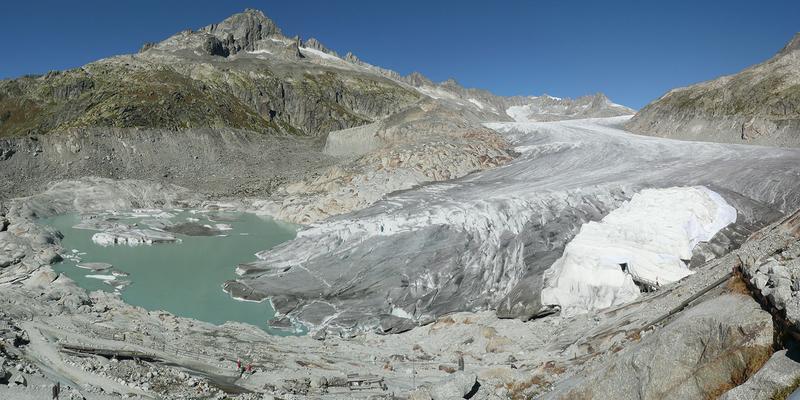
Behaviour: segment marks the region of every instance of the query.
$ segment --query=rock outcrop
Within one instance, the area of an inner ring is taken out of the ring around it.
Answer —
[[[768,229],[759,232],[759,236],[768,240],[772,247],[764,248],[743,247],[741,261],[743,275],[764,305],[778,315],[781,323],[781,328],[795,335],[800,334],[800,211]]]
[[[260,10],[248,9],[245,12],[234,15],[217,24],[213,24],[203,28],[199,31],[210,33],[222,43],[224,52],[230,55],[236,54],[241,51],[251,51],[255,49],[256,42],[273,36],[277,36],[281,35],[281,31],[275,23],[264,15]]]
[[[684,313],[662,329],[658,335],[646,336],[638,343],[624,350],[615,361],[606,364],[605,368],[583,379],[571,388],[569,382],[563,388],[545,396],[550,399],[583,399],[604,398],[640,400],[671,398],[691,399],[715,398],[759,369],[772,353],[773,333],[772,318],[749,296],[739,294],[722,296],[703,303]]]
[[[765,62],[746,69],[736,74],[682,88],[674,89],[640,110],[626,126],[629,130],[643,134],[680,139],[779,146],[800,146],[800,44],[799,33],[777,54]]]

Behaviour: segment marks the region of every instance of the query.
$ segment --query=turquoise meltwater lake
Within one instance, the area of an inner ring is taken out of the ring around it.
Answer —
[[[82,221],[79,215],[61,215],[39,221],[60,231],[65,236],[61,243],[65,260],[53,266],[56,271],[67,275],[87,290],[117,291],[125,302],[151,310],[164,310],[178,316],[188,317],[216,324],[234,321],[249,323],[277,335],[299,334],[303,332],[287,332],[269,328],[267,322],[275,314],[268,301],[246,302],[233,299],[221,289],[224,282],[237,277],[234,271],[237,264],[255,260],[255,253],[275,246],[295,237],[297,227],[262,216],[246,213],[195,212],[166,210],[157,217],[171,223],[182,223],[187,221],[219,229],[211,236],[193,236],[174,234],[181,242],[134,246],[122,245],[103,246],[92,241],[92,236],[99,231],[74,228]],[[116,215],[102,214],[103,219],[117,223],[142,225],[148,223],[145,218],[134,213],[120,213]],[[111,269],[99,271],[78,267],[88,263],[107,263],[113,265]],[[129,285],[117,288],[109,284],[115,274],[117,281],[130,281]]]

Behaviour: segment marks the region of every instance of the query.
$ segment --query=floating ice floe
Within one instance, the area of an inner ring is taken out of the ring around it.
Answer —
[[[111,275],[102,274],[98,274],[86,275],[87,278],[101,280],[106,284],[112,286],[115,290],[115,292],[119,293],[132,283],[130,280],[125,280],[119,279],[128,275],[129,274],[119,271],[112,271]]]
[[[132,218],[147,218],[170,219],[176,216],[175,215],[166,211],[159,209],[134,209],[128,212],[120,212],[121,215]]]
[[[694,247],[700,242],[709,240],[719,231],[736,220],[737,212],[718,194],[703,187],[685,187],[662,189],[646,189],[637,194],[628,202],[610,213],[599,222],[590,222],[583,225],[577,235],[565,248],[563,255],[545,273],[541,299],[544,306],[560,305],[563,315],[572,315],[626,303],[638,297],[643,288],[653,288],[679,280],[693,273],[687,266]]]
[[[113,229],[108,231],[96,233],[92,237],[92,241],[97,244],[102,246],[117,245],[128,245],[132,246],[146,244],[148,245],[160,243],[171,243],[180,242],[180,239],[168,233],[149,229]]]
[[[112,265],[108,263],[96,262],[89,262],[85,263],[75,264],[79,268],[87,269],[98,272],[101,271],[106,271],[112,268]]]
[[[214,226],[217,230],[222,231],[228,231],[233,230],[233,229],[230,224],[223,224],[219,223],[221,224],[215,224]]]
[[[97,274],[89,274],[91,275],[86,275],[87,278],[100,280],[105,281],[111,281],[116,279],[117,278],[113,275]]]

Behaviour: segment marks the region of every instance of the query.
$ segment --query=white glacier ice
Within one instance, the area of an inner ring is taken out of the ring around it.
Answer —
[[[646,189],[634,195],[631,200],[610,213],[599,222],[590,222],[583,225],[578,233],[566,247],[562,256],[545,272],[542,305],[559,305],[564,316],[622,304],[638,297],[641,291],[634,281],[650,286],[657,286],[677,281],[693,273],[683,260],[690,260],[693,248],[700,242],[710,240],[719,230],[736,221],[737,212],[718,194],[704,187],[680,187],[660,189]]]

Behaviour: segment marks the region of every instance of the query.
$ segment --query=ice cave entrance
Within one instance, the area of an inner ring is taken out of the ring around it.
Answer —
[[[255,260],[254,253],[270,248],[295,237],[297,227],[254,214],[191,210],[137,210],[129,212],[111,212],[88,216],[69,214],[40,220],[63,233],[63,261],[53,267],[56,271],[67,275],[85,289],[117,292],[127,303],[150,310],[164,310],[178,316],[188,317],[216,324],[232,321],[249,323],[276,335],[302,334],[302,329],[289,332],[270,328],[266,322],[275,316],[269,302],[248,302],[235,300],[222,290],[222,283],[236,277],[234,270],[237,264]],[[143,232],[155,241],[164,243],[131,245],[114,243],[135,243]]]

